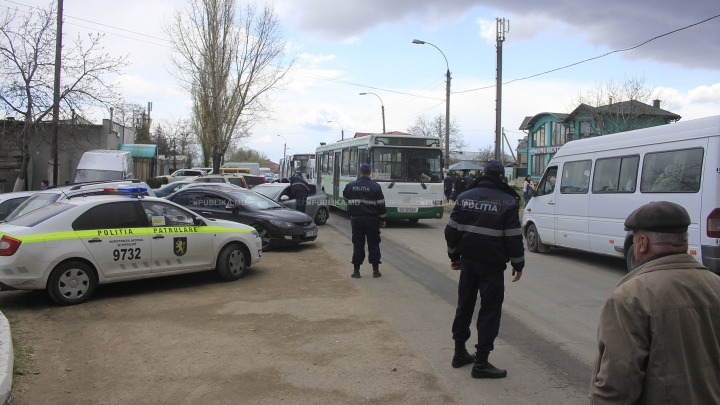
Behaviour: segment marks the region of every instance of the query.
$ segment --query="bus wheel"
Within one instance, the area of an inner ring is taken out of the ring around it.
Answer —
[[[626,256],[626,267],[628,272],[629,272],[633,271],[637,264],[634,254],[634,251],[633,246],[635,246],[631,244],[628,249],[628,252]]]
[[[415,224],[413,223],[418,223],[419,221],[419,219],[415,218],[411,218],[407,220],[410,221],[408,222]]]

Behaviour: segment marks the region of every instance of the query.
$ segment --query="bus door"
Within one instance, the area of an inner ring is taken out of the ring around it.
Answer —
[[[341,164],[340,166],[341,160],[341,152],[337,151],[339,152],[335,152],[335,156],[333,160],[333,196],[334,202],[336,206],[340,206],[340,202],[342,198],[342,190],[340,190],[340,176]]]
[[[538,186],[536,195],[532,198],[532,212],[540,238],[543,243],[556,244],[556,204],[558,192],[556,185],[558,166],[549,166]]]

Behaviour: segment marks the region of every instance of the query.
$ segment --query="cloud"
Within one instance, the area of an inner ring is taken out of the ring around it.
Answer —
[[[315,68],[320,64],[327,61],[333,60],[336,56],[332,54],[326,55],[321,54],[315,55],[307,53],[302,53],[298,55],[299,60],[304,64],[308,64],[310,67]]]
[[[479,36],[484,39],[488,45],[492,45],[496,43],[496,20],[485,20],[480,18],[476,21],[480,26]]]
[[[434,25],[457,21],[474,8],[484,7],[522,17],[513,22],[513,30],[509,37],[517,33],[522,37],[531,38],[539,32],[556,30],[565,26],[569,32],[583,34],[590,44],[614,49],[622,48],[697,22],[717,14],[717,0],[694,0],[691,7],[685,2],[664,1],[660,4],[655,0],[606,0],[601,4],[588,0],[519,0],[510,2],[503,0],[363,0],[280,0],[283,22],[296,27],[304,32],[339,40],[355,37],[377,26],[404,22],[412,18]],[[652,60],[677,66],[720,70],[720,41],[716,41],[720,30],[720,17],[705,23],[660,39],[623,55],[630,59]],[[482,38],[486,38],[489,27],[481,25]]]
[[[709,104],[720,104],[720,83],[717,83],[711,86],[700,86],[694,89],[689,92],[689,97],[690,102],[694,103]]]

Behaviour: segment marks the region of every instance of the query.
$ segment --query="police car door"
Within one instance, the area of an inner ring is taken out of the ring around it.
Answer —
[[[532,210],[533,217],[535,220],[538,232],[543,243],[556,244],[556,201],[557,189],[556,185],[558,166],[550,166],[547,169],[537,189],[537,194],[533,197]]]
[[[211,268],[213,256],[212,234],[204,231],[205,226],[195,225],[195,216],[190,212],[173,205],[164,202],[144,200],[141,204],[150,225],[149,231],[152,247],[152,272],[157,273],[178,271],[190,269]]]
[[[150,237],[145,227],[136,201],[123,201],[106,203],[92,207],[73,222],[73,228],[90,252],[97,263],[102,274],[108,278],[128,276],[150,273],[151,269],[151,248]]]

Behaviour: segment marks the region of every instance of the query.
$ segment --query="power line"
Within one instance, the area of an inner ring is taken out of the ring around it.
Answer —
[[[550,73],[561,70],[587,62],[605,57],[606,56],[616,53],[629,51],[640,47],[655,40],[672,34],[707,22],[716,18],[720,17],[720,14],[714,16],[678,29],[656,36],[632,46],[611,51],[601,55],[583,60],[564,66],[521,78],[511,80],[503,83],[503,85],[532,78]],[[474,89],[456,92],[452,93],[457,94],[470,92],[497,87],[494,85]]]

